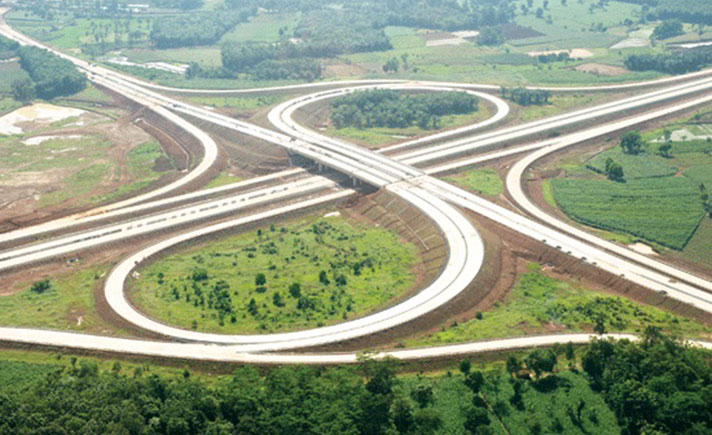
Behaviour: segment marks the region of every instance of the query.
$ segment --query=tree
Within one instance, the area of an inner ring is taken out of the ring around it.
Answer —
[[[546,372],[552,372],[556,364],[557,360],[556,355],[551,350],[545,349],[537,349],[528,355],[525,360],[527,367],[534,372],[537,378],[542,374]]]
[[[418,405],[422,409],[433,403],[433,392],[431,384],[418,384],[411,392],[411,397]]]
[[[506,370],[508,374],[515,375],[521,368],[521,364],[519,360],[514,356],[510,355],[507,360],[506,363]]]
[[[441,417],[434,409],[430,408],[425,409],[421,408],[415,412],[414,419],[415,433],[424,435],[437,434],[443,426],[443,422]]]
[[[656,26],[651,36],[653,39],[660,40],[671,38],[680,35],[684,34],[682,23],[678,20],[667,20]]]
[[[615,181],[624,181],[624,172],[622,166],[611,158],[609,156],[605,163],[605,174],[610,180]]]
[[[544,12],[544,10],[540,7],[536,9],[536,17],[540,19],[543,18]]]
[[[484,384],[484,377],[481,371],[473,371],[468,374],[465,378],[464,384],[475,394],[479,393]]]
[[[319,273],[319,281],[321,284],[328,285],[330,284],[330,280],[328,279],[327,272],[323,270],[322,269]]]
[[[266,277],[264,273],[257,273],[255,279],[255,285],[258,286],[264,286],[266,283]]]
[[[286,304],[283,301],[281,294],[278,292],[277,292],[273,294],[273,304],[277,307],[282,307]]]
[[[295,282],[295,283],[290,284],[289,289],[289,293],[291,297],[295,298],[299,298],[301,295],[301,286],[300,284]]]
[[[467,411],[466,419],[464,425],[466,430],[473,434],[478,434],[480,427],[490,425],[490,419],[488,413],[485,409],[478,407],[473,407]]]
[[[402,399],[400,399],[395,401],[392,411],[393,417],[393,423],[397,431],[402,434],[405,434],[410,432],[414,425],[413,412],[411,407],[408,402]]]
[[[493,46],[503,44],[504,40],[501,29],[497,27],[484,27],[480,29],[480,33],[477,37],[477,44],[480,45]]]
[[[16,80],[12,83],[12,95],[15,100],[24,103],[26,103],[36,98],[36,89],[34,83],[28,78]]]
[[[672,156],[670,152],[672,148],[672,144],[668,142],[668,143],[663,144],[658,147],[658,154],[663,157],[667,158],[671,158]]]
[[[51,283],[49,279],[46,279],[39,281],[32,284],[30,290],[35,293],[41,294],[51,289],[52,287]]]
[[[390,59],[382,66],[383,71],[387,73],[392,72],[398,72],[400,66],[398,58],[394,57]]]
[[[459,363],[459,368],[460,372],[466,375],[470,372],[471,368],[472,365],[470,360],[468,359],[464,359]]]
[[[624,153],[632,155],[635,155],[640,153],[644,144],[644,142],[639,132],[637,131],[632,131],[625,134],[621,137],[620,145],[622,148]]]

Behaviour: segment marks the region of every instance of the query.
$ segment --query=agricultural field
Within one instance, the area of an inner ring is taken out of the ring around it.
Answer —
[[[18,80],[29,78],[26,72],[21,67],[18,61],[12,61],[8,62],[0,62],[0,94],[10,94],[12,83]]]
[[[254,333],[284,331],[319,326],[360,316],[379,308],[407,292],[415,281],[413,270],[417,263],[415,246],[401,241],[393,232],[339,217],[309,217],[279,226],[275,225],[195,247],[160,260],[139,270],[140,278],[130,282],[130,295],[135,305],[152,317],[180,327],[209,332],[232,333]]]
[[[432,346],[498,338],[562,332],[591,332],[597,319],[603,319],[606,331],[640,333],[650,324],[675,335],[708,339],[712,336],[712,329],[689,319],[631,301],[622,297],[588,289],[575,282],[562,281],[546,275],[537,264],[530,264],[527,272],[522,274],[510,292],[503,301],[495,303],[494,307],[465,322],[444,325],[440,331],[424,336],[412,338],[403,343],[409,347]]]
[[[697,229],[704,216],[701,185],[712,185],[710,176],[712,141],[706,139],[710,128],[703,121],[706,113],[700,112],[690,119],[684,119],[642,134],[644,145],[639,154],[626,154],[616,145],[585,159],[578,153],[568,160],[558,162],[554,167],[561,173],[558,178],[543,180],[542,193],[549,204],[560,209],[575,221],[600,229],[604,237],[626,243],[641,241],[652,245],[658,252],[677,255],[676,250],[685,258],[688,243],[699,248],[708,243]],[[623,166],[624,182],[616,182],[605,179],[605,163],[609,158]],[[660,147],[665,144],[664,130],[670,133],[670,151],[666,154],[661,152]],[[705,256],[692,253],[689,258],[701,259]],[[707,258],[700,264],[712,265]]]
[[[622,183],[606,180],[590,180],[558,179],[552,180],[552,190],[558,206],[569,216],[579,222],[606,230],[622,231],[649,241],[678,250],[683,249],[695,231],[704,213],[699,190],[685,178],[673,177],[660,178],[632,179]]]
[[[468,190],[476,192],[479,194],[492,197],[499,195],[504,191],[503,181],[493,168],[484,168],[480,169],[475,169],[456,174],[445,178],[445,180],[456,184]]]

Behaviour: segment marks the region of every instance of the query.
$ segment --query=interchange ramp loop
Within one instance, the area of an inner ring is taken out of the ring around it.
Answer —
[[[439,276],[423,290],[402,302],[383,311],[350,321],[324,327],[302,331],[274,334],[248,335],[232,335],[204,333],[172,327],[155,321],[137,311],[129,302],[124,291],[125,282],[141,262],[173,246],[229,227],[289,212],[288,207],[281,208],[205,228],[160,242],[132,255],[117,265],[108,276],[105,287],[105,296],[112,309],[123,318],[141,328],[166,336],[183,340],[238,345],[241,352],[256,352],[275,351],[322,345],[360,337],[395,327],[415,319],[447,303],[468,287],[481,268],[484,258],[484,246],[482,240],[467,219],[449,205],[417,187],[394,184],[387,187],[390,191],[412,204],[433,220],[437,222],[448,244],[450,254]],[[344,194],[338,191],[334,196]]]

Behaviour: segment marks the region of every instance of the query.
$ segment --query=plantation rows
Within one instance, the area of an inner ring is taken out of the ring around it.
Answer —
[[[555,199],[558,205],[567,215],[584,224],[608,230],[621,231],[675,249],[682,249],[690,239],[704,214],[699,191],[685,178],[649,178],[640,180],[631,180],[626,183],[618,183],[600,180],[552,180],[552,187]]]

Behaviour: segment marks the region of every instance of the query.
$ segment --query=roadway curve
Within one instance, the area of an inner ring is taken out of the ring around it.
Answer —
[[[585,243],[561,230],[562,223],[555,223],[554,228],[550,228],[440,180],[425,176],[417,179],[418,185],[444,200],[476,212],[501,224],[592,264],[616,275],[622,275],[632,282],[657,291],[665,291],[670,297],[712,313],[712,295],[706,291],[712,284],[683,271],[650,261],[639,264],[637,260],[627,256],[625,252],[615,252],[621,256],[612,255],[609,251],[600,248],[602,241],[591,242],[596,236],[588,235]],[[327,137],[297,124],[292,117],[293,113],[317,97],[328,97],[332,92],[326,92],[313,96],[301,97],[278,105],[269,115],[270,121],[281,130],[300,139],[325,146],[330,146],[332,150],[348,154],[354,146],[343,141]],[[557,138],[554,146],[551,141],[544,141],[544,145],[552,148],[552,152],[582,141],[633,125],[693,107],[712,100],[711,94],[659,110]],[[697,82],[673,87],[667,92],[655,91],[619,105],[606,106],[607,113],[614,113],[637,104],[650,104],[657,101],[708,90],[712,81],[708,78]],[[674,282],[657,271],[681,278],[686,282]],[[408,162],[407,156],[403,161]]]

